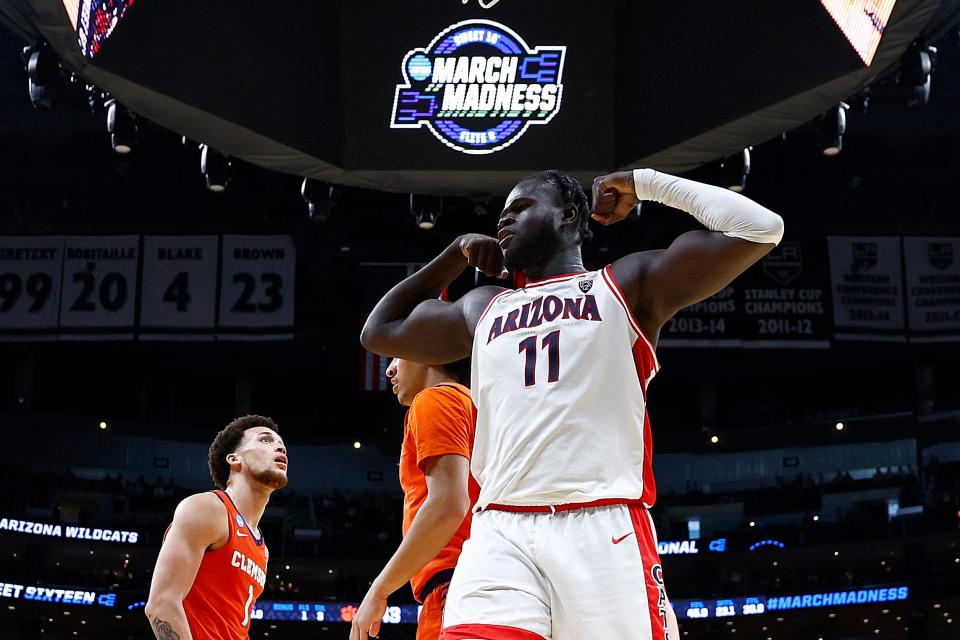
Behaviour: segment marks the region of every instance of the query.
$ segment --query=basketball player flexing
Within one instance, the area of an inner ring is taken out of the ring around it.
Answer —
[[[157,640],[239,640],[248,638],[252,606],[263,591],[266,578],[268,549],[257,527],[272,493],[286,485],[288,461],[284,444],[273,421],[262,416],[248,415],[235,420],[218,433],[209,449],[208,463],[211,475],[219,490],[192,495],[179,504],[164,539],[156,564],[145,611]]]
[[[576,180],[554,171],[540,173],[518,183],[508,195],[496,239],[474,233],[460,237],[429,264],[388,291],[368,318],[360,339],[368,350],[425,363],[450,362],[472,354],[471,392],[478,412],[471,471],[480,485],[472,526],[448,592],[442,637],[448,640],[509,640],[657,639],[677,637],[666,620],[669,610],[649,507],[655,502],[650,428],[646,410],[647,386],[659,367],[654,349],[662,325],[679,310],[717,292],[772,249],[783,236],[782,218],[738,193],[641,168],[595,179],[593,219],[606,226],[624,219],[640,201],[653,200],[688,213],[707,228],[682,234],[666,249],[629,254],[596,272],[584,269],[580,245],[590,237],[588,200]],[[508,269],[521,271],[528,282],[521,290],[479,287],[451,304],[435,298],[469,265],[489,275],[505,277]]]
[[[403,522],[403,541],[371,586],[352,620],[350,640],[366,640],[370,636],[377,637],[389,596],[409,579],[416,600],[423,604],[417,626],[417,640],[435,640],[439,638],[448,587],[464,541],[469,535],[471,502],[469,460],[474,437],[473,409],[469,389],[462,385],[469,377],[469,361],[460,361],[442,366],[429,366],[395,358],[386,369],[399,403],[409,408],[404,421],[404,435],[400,459],[400,480],[404,493]]]

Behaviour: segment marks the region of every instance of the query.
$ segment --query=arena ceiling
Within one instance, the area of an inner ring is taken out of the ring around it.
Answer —
[[[14,0],[0,6],[0,19],[26,41],[48,40],[69,69],[146,118],[191,139],[266,168],[337,183],[389,191],[473,194],[501,193],[521,176],[546,166],[566,170],[585,180],[616,168],[644,165],[678,173],[713,161],[802,125],[896,68],[911,43],[934,40],[954,24],[960,14],[957,0],[888,0],[881,2],[730,0],[697,3],[549,0],[431,3],[430,9],[394,1],[281,3],[267,10],[252,0],[225,2],[91,0]]]

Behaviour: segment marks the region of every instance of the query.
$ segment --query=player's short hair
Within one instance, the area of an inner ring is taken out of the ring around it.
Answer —
[[[576,208],[578,223],[578,229],[581,245],[591,239],[593,234],[589,227],[589,222],[591,215],[589,203],[586,195],[580,184],[575,178],[556,170],[546,170],[527,177],[523,180],[535,180],[542,184],[549,184],[556,192],[561,202],[561,206],[572,205]]]
[[[469,357],[442,365],[441,366],[445,372],[455,379],[455,381],[462,385],[469,386],[471,375],[471,358]]]
[[[216,486],[221,489],[226,489],[230,473],[230,466],[226,459],[228,455],[235,452],[242,441],[246,431],[253,428],[265,427],[279,433],[279,429],[277,425],[271,418],[258,415],[247,415],[235,419],[219,432],[210,446],[208,456],[208,465],[211,476]]]

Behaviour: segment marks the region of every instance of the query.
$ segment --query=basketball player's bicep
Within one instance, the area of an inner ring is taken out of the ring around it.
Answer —
[[[717,293],[773,248],[774,244],[758,243],[727,236],[718,232],[698,230],[684,233],[675,240],[668,249],[659,253],[647,268],[644,280],[644,296],[652,310],[661,322],[665,322],[682,308],[701,301]]]
[[[427,499],[448,504],[453,508],[465,512],[469,507],[469,493],[468,489],[469,467],[469,461],[466,457],[456,454],[431,456],[423,461],[423,465],[427,487]]]
[[[188,592],[195,578],[203,557],[204,549],[199,547],[184,536],[176,533],[174,528],[171,528],[158,556],[151,587],[150,599],[168,599],[172,601],[181,602]]]
[[[157,561],[151,587],[151,598],[170,599],[179,603],[185,597],[193,583],[204,554],[208,547],[221,541],[226,529],[224,508],[222,503],[213,504],[207,500],[197,500],[202,496],[192,496],[179,505],[175,513],[174,519],[162,545]]]
[[[465,320],[462,305],[438,300],[426,300],[417,305],[407,317],[382,325],[375,343],[369,345],[370,350],[389,356],[430,364],[442,364],[463,358],[470,354],[472,347],[472,338]]]
[[[504,289],[500,287],[484,286],[470,291],[453,303],[440,300],[426,300],[417,305],[407,317],[378,327],[375,337],[371,336],[367,349],[383,355],[410,360],[426,364],[444,364],[465,358],[471,355],[473,343],[473,332],[479,318],[492,298]]]

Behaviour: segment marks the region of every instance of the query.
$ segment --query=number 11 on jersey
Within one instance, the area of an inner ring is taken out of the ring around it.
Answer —
[[[557,329],[543,337],[541,348],[547,350],[548,362],[548,370],[547,383],[557,382],[559,377],[560,357],[559,339],[561,330]],[[525,387],[536,385],[536,368],[538,356],[537,349],[537,336],[531,336],[519,342],[518,353],[525,353],[525,368],[524,375]]]

